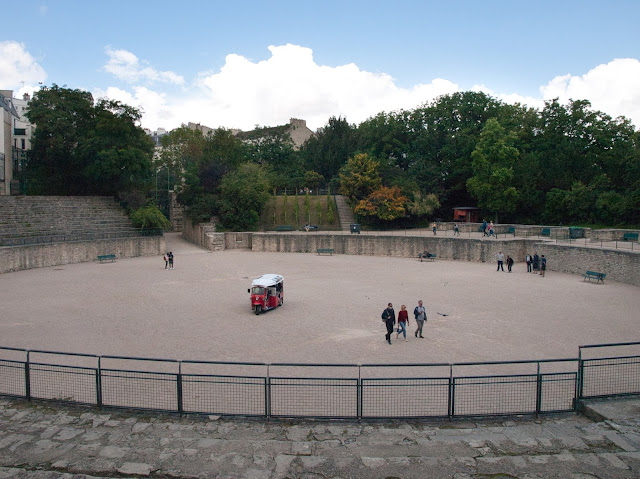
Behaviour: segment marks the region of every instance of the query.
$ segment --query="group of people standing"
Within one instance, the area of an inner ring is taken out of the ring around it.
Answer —
[[[544,277],[545,275],[547,260],[544,255],[538,256],[537,252],[532,256],[527,254],[525,258],[527,266],[527,272],[532,272],[536,274],[539,274]],[[505,256],[501,251],[496,255],[497,267],[497,271],[504,271]],[[512,267],[515,261],[508,254],[506,257],[506,261],[508,272],[512,272]]]
[[[172,252],[170,251],[165,254],[163,258],[165,263],[165,269],[174,269],[174,256]]]
[[[405,305],[402,305],[397,318],[397,329],[396,326],[396,315],[392,303],[388,303],[388,306],[383,311],[381,316],[384,323],[385,323],[387,332],[385,336],[386,341],[391,345],[391,336],[395,328],[396,332],[396,338],[399,338],[399,334],[403,334],[405,342],[408,341],[407,336],[407,327],[409,324],[408,312]],[[415,308],[413,313],[417,328],[414,334],[415,337],[424,338],[423,334],[423,327],[427,319],[426,311],[423,305],[423,301],[421,299]]]
[[[496,256],[497,264],[497,271],[504,271],[505,255],[504,255],[501,250]],[[507,255],[506,260],[508,271],[510,274],[512,271],[512,267],[514,263],[514,259]]]
[[[547,260],[544,255],[538,256],[536,251],[532,257],[529,253],[526,255],[525,259],[527,266],[527,272],[532,272],[535,274],[539,274],[544,277],[545,275]]]
[[[493,221],[489,223],[487,223],[486,219],[484,219],[482,225],[483,237],[486,236],[490,237],[492,236],[496,238],[497,238],[497,235],[495,235]]]

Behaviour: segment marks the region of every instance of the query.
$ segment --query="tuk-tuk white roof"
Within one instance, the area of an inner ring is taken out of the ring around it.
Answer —
[[[251,286],[261,286],[265,287],[277,285],[276,284],[283,281],[283,276],[275,274],[265,274],[255,279],[251,282]]]

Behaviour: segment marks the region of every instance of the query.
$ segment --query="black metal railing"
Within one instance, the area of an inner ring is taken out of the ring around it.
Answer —
[[[412,364],[321,364],[197,361],[99,355],[0,347],[0,395],[98,406],[193,414],[287,418],[362,419],[441,418],[552,413],[576,410],[579,400],[585,398],[634,394],[640,394],[640,363],[639,342],[579,346],[579,357],[547,360]],[[612,350],[622,350],[622,356],[611,356]]]

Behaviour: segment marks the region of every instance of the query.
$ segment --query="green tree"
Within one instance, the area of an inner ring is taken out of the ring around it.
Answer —
[[[378,162],[370,158],[368,154],[356,154],[354,157],[350,158],[340,172],[340,192],[346,197],[350,204],[354,205],[382,186],[382,179],[379,172],[380,166]]]
[[[477,199],[480,207],[498,215],[498,213],[512,213],[517,208],[518,192],[513,183],[513,167],[519,155],[519,151],[509,144],[513,140],[504,130],[496,119],[489,119],[482,131],[477,145],[472,154],[472,166],[474,175],[466,181],[470,192]]]
[[[313,190],[318,191],[319,187],[323,184],[325,180],[322,175],[315,171],[309,170],[304,173],[304,186]]]
[[[169,221],[156,206],[151,205],[137,209],[131,215],[131,219],[134,226],[138,228],[149,229],[157,228],[162,229],[167,229],[171,227],[171,223]]]
[[[315,171],[322,175],[325,179],[329,179],[337,175],[340,168],[355,151],[356,143],[355,127],[348,124],[346,119],[339,117],[331,117],[326,126],[322,128],[302,146],[301,151],[307,170]]]
[[[414,191],[412,200],[407,203],[407,210],[411,215],[419,217],[432,215],[440,206],[438,199],[435,194],[422,195],[421,191]]]
[[[263,168],[253,163],[247,163],[240,166],[237,170],[227,174],[221,181],[220,190],[221,195],[220,202],[220,220],[226,229],[237,231],[255,230],[261,213],[269,198],[269,190],[270,186],[267,179],[267,175]]]
[[[147,190],[151,186],[153,145],[151,140],[138,125],[141,115],[139,110],[116,101],[100,100],[95,104],[92,95],[88,92],[60,87],[54,84],[38,91],[30,103],[27,118],[37,126],[34,133],[31,155],[28,166],[28,194],[75,195],[116,195],[121,192],[137,189]]]

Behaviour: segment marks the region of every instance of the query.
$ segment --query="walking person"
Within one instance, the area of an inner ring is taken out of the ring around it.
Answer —
[[[533,261],[533,273],[537,275],[540,267],[540,259],[537,253],[538,252],[534,252]]]
[[[532,264],[533,260],[530,254],[527,254],[525,259],[527,266],[527,271],[528,273],[532,272]]]
[[[454,223],[453,234],[455,236],[460,236],[459,228],[457,223]]]
[[[489,224],[488,229],[488,235],[489,237],[494,236],[494,226],[492,220]]]
[[[165,270],[169,269],[168,268],[168,259],[169,261],[168,254],[170,253],[166,253],[163,257],[163,259],[165,263]]]
[[[540,274],[543,278],[545,275],[547,260],[543,254],[541,257],[541,267]]]
[[[432,226],[432,230],[435,237],[437,230],[437,226],[436,222],[433,222]]]
[[[423,328],[424,324],[427,319],[425,307],[424,309],[423,304],[423,300],[418,300],[418,306],[415,307],[414,312],[414,317],[416,321],[417,328],[415,332],[416,337],[424,338],[423,333]]]
[[[396,320],[395,313],[393,308],[392,303],[388,303],[388,307],[384,310],[382,314],[382,318],[385,323],[387,331],[385,338],[390,345],[391,343],[391,335],[393,331]]]
[[[174,256],[172,252],[170,251],[168,255],[169,267],[169,269],[174,269]]]
[[[487,231],[487,224],[486,219],[483,219],[482,227],[483,237],[486,236],[487,236],[486,229]]]
[[[514,263],[513,257],[512,259],[508,254],[506,261],[508,269],[508,272],[511,273],[512,271],[512,267]]]
[[[501,269],[504,273],[503,262],[504,264],[504,255],[501,251],[496,255],[497,263],[497,270],[495,271],[500,271]]]
[[[408,325],[409,320],[408,319],[408,313],[406,309],[406,305],[401,305],[401,309],[398,314],[398,318],[397,339],[400,333],[402,333],[404,337],[405,342],[408,342],[406,335],[406,329]]]

